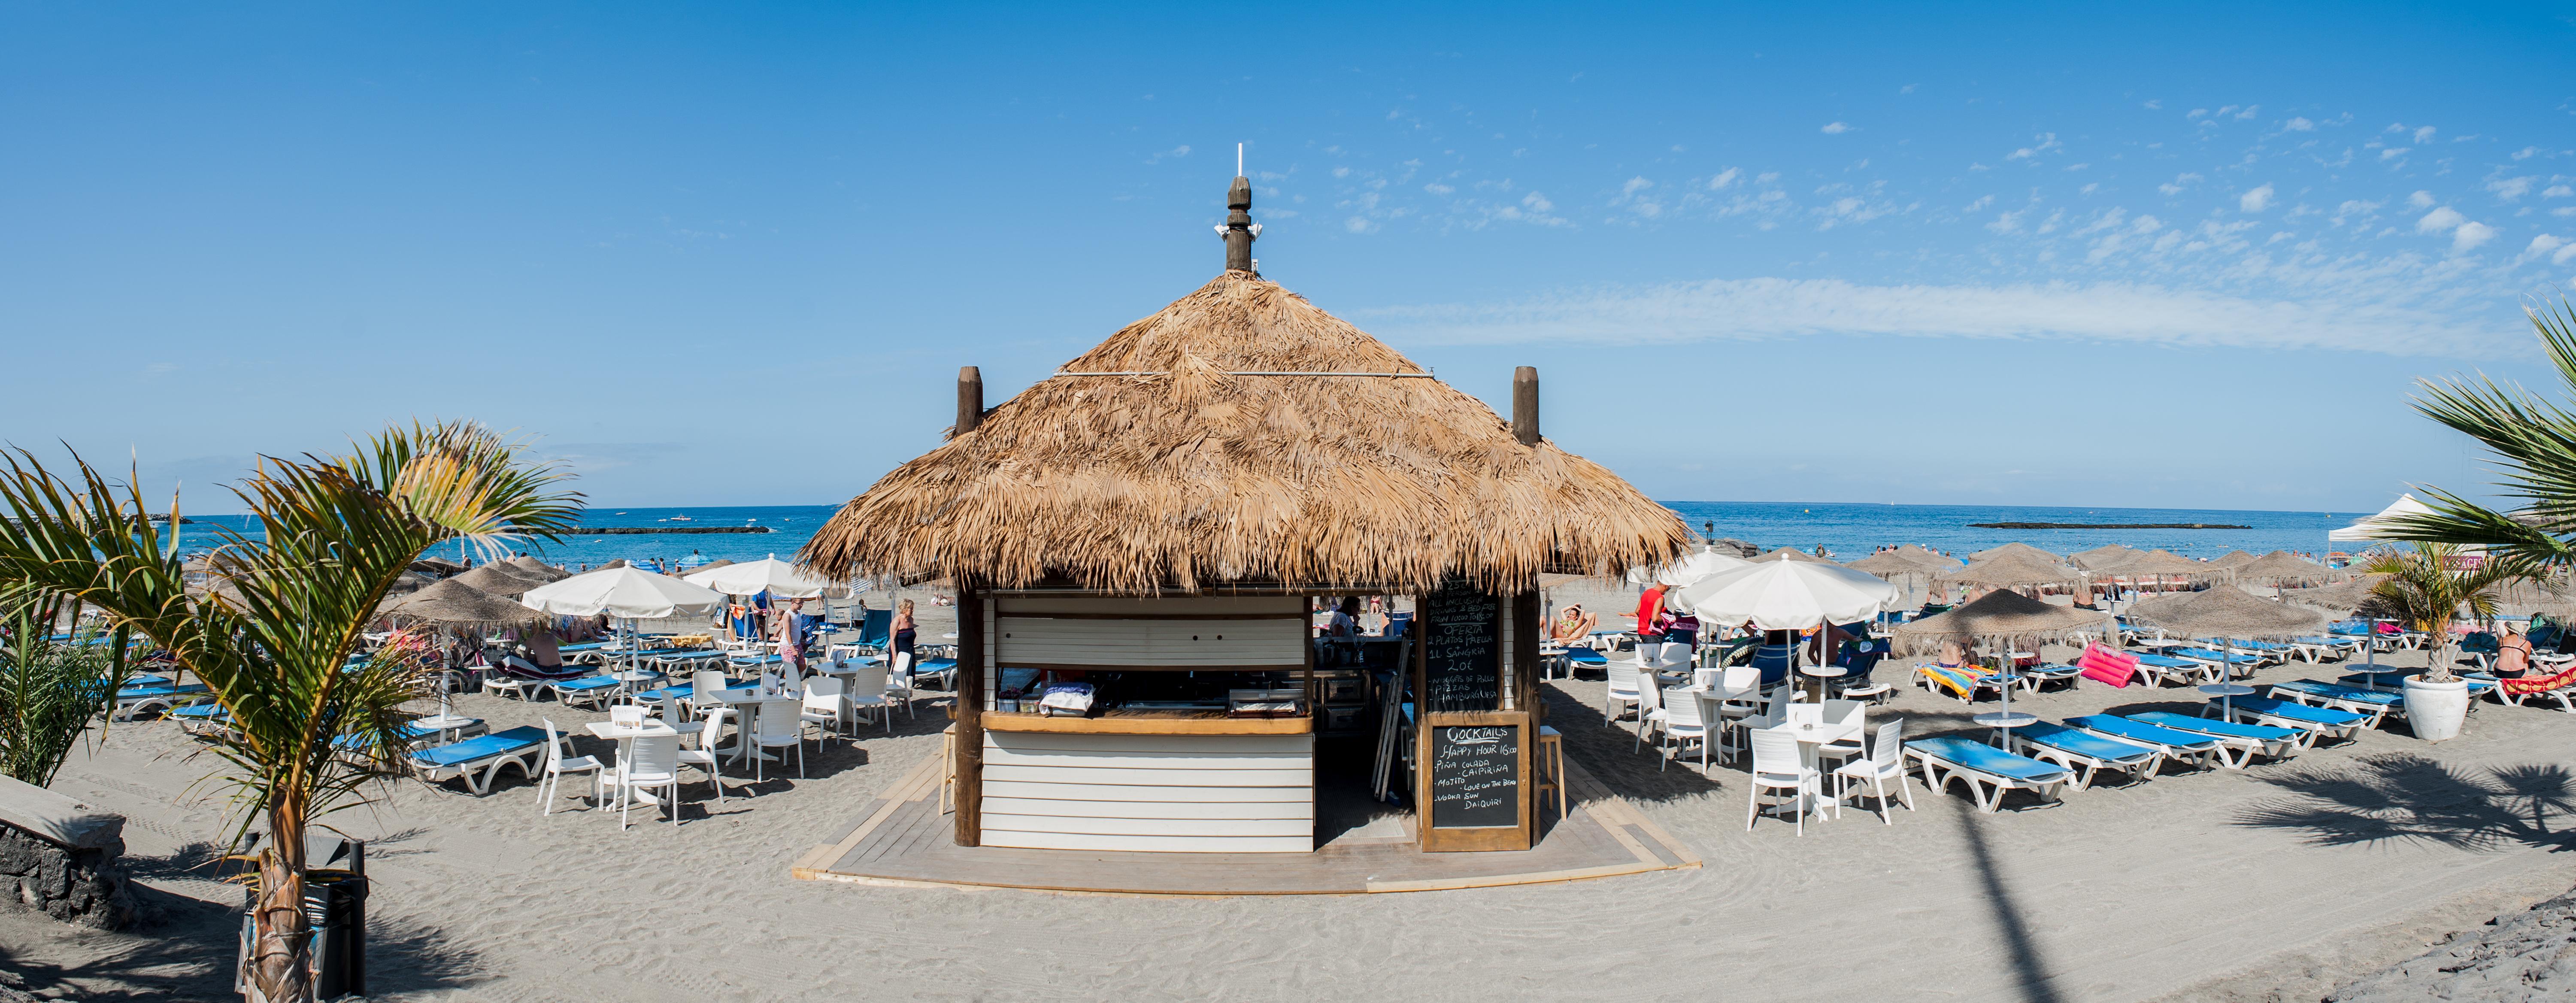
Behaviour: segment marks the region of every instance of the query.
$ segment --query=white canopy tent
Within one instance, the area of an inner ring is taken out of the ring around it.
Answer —
[[[2374,515],[2361,520],[2345,528],[2329,531],[2328,540],[2334,542],[2364,542],[2396,539],[2391,521],[2399,517],[2433,515],[2434,511],[2409,493],[2405,493],[2391,505]]]
[[[797,599],[849,595],[849,588],[813,575],[772,555],[765,559],[684,575],[683,581],[728,595],[747,596],[766,591],[776,598]]]

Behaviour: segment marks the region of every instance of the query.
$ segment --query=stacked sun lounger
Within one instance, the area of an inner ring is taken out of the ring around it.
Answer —
[[[143,685],[129,685],[116,691],[111,717],[116,720],[133,720],[145,714],[166,712],[174,708],[202,703],[213,698],[209,687],[200,683],[177,684],[162,682]]]
[[[2264,697],[2246,696],[2220,700],[2214,699],[2204,708],[2203,715],[2232,715],[2233,719],[2253,724],[2290,729],[2304,733],[2300,747],[2310,747],[2317,738],[2349,739],[2360,729],[2373,721],[2369,716],[2331,708],[2317,707]]]
[[[2166,761],[2188,762],[2207,769],[2221,753],[2218,740],[2205,734],[2163,727],[2115,715],[2099,714],[2067,718],[2066,724],[2096,735],[2160,751]]]
[[[2257,755],[2275,759],[2287,758],[2304,743],[2303,732],[2294,729],[2210,719],[2168,712],[2143,712],[2127,715],[2130,720],[2178,731],[2197,733],[2217,740],[2220,765],[2230,769],[2241,769]]]
[[[2404,715],[2403,697],[2399,693],[2310,680],[2269,683],[2265,695],[2274,699],[2347,711],[2368,717],[2367,727],[2376,728],[2386,717]]]
[[[2098,771],[2106,769],[2121,771],[2140,781],[2151,779],[2162,763],[2165,753],[2159,748],[2118,741],[2072,727],[2041,722],[2009,729],[2012,751],[2074,771],[2076,790],[2088,789]]]

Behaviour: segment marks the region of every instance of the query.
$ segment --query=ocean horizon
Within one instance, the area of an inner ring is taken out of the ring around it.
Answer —
[[[1821,545],[1838,560],[1857,559],[1878,546],[1911,543],[1960,556],[2016,540],[2064,555],[2110,543],[2169,550],[2190,558],[2213,558],[2238,549],[2259,554],[2279,549],[2319,555],[2330,549],[2325,534],[2372,513],[2294,512],[2258,510],[1780,502],[1661,501],[1695,532],[1746,541],[1767,549],[1788,545],[1807,551]],[[840,506],[832,505],[593,508],[584,514],[584,527],[767,527],[769,533],[571,534],[553,544],[529,543],[518,549],[552,563],[575,567],[600,565],[616,560],[754,560],[773,555],[789,560]],[[2138,529],[2048,530],[1980,528],[1971,524],[2000,522],[2236,524],[2246,529]],[[216,537],[200,527],[217,526],[249,532],[249,516],[191,516],[184,542],[192,550],[213,546]],[[432,556],[462,557],[461,545],[449,544]]]

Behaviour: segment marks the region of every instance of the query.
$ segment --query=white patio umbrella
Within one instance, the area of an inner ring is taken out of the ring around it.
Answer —
[[[631,629],[633,620],[709,614],[724,606],[728,599],[721,593],[678,579],[626,566],[581,574],[531,590],[519,599],[524,605],[549,614],[575,616],[607,615],[626,621]]]
[[[1894,585],[1873,575],[1837,564],[1791,560],[1784,556],[1778,560],[1755,562],[1692,582],[1667,594],[1668,601],[1706,621],[1728,626],[1748,621],[1761,630],[1802,630],[1830,622],[1849,622],[1874,616],[1897,597]]]
[[[774,554],[768,558],[685,575],[683,581],[729,595],[746,596],[766,591],[776,598],[797,599],[848,595],[848,586],[831,582],[775,558]]]
[[[1668,587],[1686,585],[1714,575],[1749,566],[1754,562],[1706,549],[1687,556],[1665,567],[1656,570],[1652,580]]]

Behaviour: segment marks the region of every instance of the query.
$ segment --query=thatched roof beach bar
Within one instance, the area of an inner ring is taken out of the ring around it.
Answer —
[[[1237,177],[1229,194],[1226,271],[1204,286],[1125,328],[1012,399],[986,410],[976,370],[962,372],[957,420],[946,443],[895,469],[833,516],[800,556],[822,576],[949,577],[959,588],[959,677],[952,732],[956,845],[1093,851],[1300,852],[1316,849],[1316,749],[1326,710],[1348,686],[1366,690],[1369,725],[1356,735],[1414,806],[1421,850],[1525,849],[1532,845],[1543,706],[1537,692],[1540,574],[1614,575],[1680,558],[1691,537],[1676,516],[1600,466],[1563,451],[1539,435],[1535,372],[1519,370],[1510,421],[1379,341],[1252,271],[1249,182]],[[1355,593],[1413,597],[1417,621],[1366,654],[1312,636],[1312,600]]]

